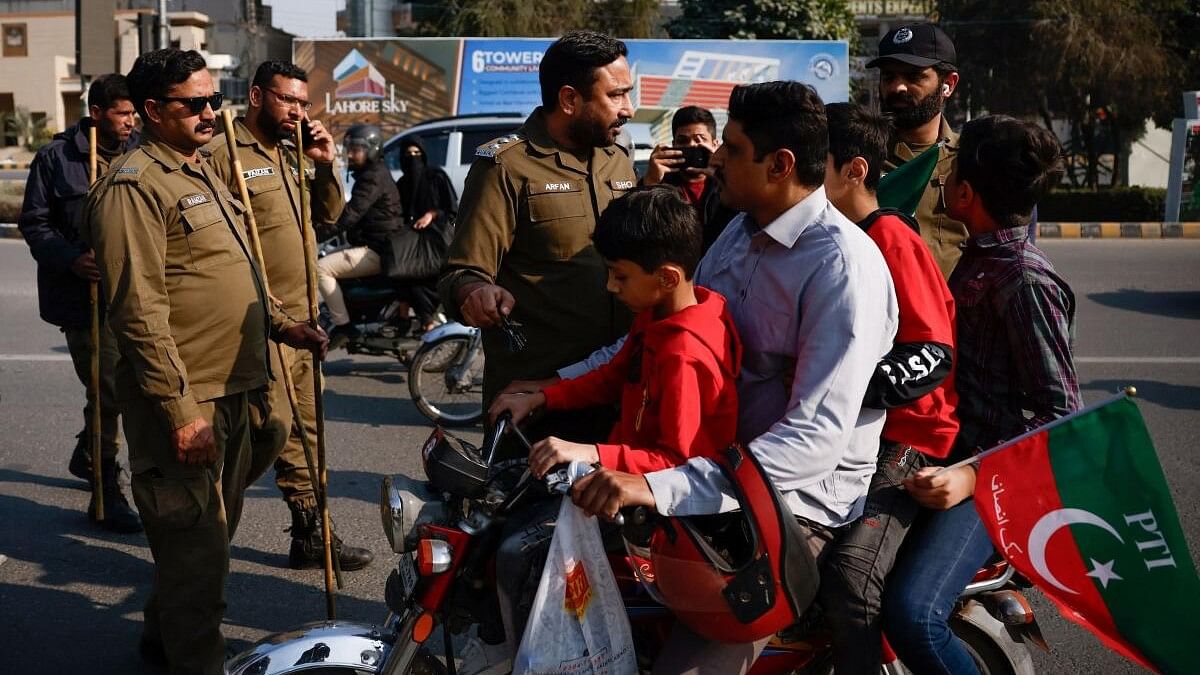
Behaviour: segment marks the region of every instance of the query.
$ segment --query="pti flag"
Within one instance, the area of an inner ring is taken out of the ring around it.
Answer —
[[[1197,612],[1200,607],[1200,583],[1156,454],[1136,404],[1122,396],[1036,430],[981,457],[975,496],[977,508],[999,552],[1055,602],[1062,614],[1092,631],[1109,647],[1147,667],[1165,673],[1197,673]]]
[[[877,198],[880,206],[894,208],[910,215],[914,214],[926,189],[930,185],[931,177],[939,159],[940,143],[935,145],[883,176],[880,180],[877,190]]]

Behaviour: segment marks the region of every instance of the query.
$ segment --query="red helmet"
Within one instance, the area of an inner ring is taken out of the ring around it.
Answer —
[[[642,533],[626,527],[626,545],[641,579],[655,599],[672,610],[687,627],[708,640],[732,643],[751,642],[773,634],[796,622],[814,600],[819,582],[817,564],[805,540],[804,532],[755,457],[744,447],[736,444],[714,458],[732,485],[741,509],[722,514],[654,519]]]

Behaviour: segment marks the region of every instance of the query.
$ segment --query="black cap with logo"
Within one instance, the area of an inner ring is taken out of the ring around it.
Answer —
[[[954,66],[957,60],[955,47],[949,37],[936,25],[927,23],[902,26],[887,33],[879,42],[879,56],[866,64],[868,68],[878,67],[884,60],[893,60],[921,67],[928,67],[943,63]]]

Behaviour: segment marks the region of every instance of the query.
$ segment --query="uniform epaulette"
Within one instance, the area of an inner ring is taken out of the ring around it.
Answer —
[[[110,169],[107,175],[112,176],[112,183],[139,183],[141,174],[148,164],[148,161],[139,161],[139,156],[145,157],[143,153],[134,152],[130,152],[118,159]],[[150,160],[147,156],[145,160]]]
[[[481,157],[494,159],[506,150],[518,145],[517,141],[524,140],[524,136],[514,133],[493,140],[479,146],[475,152],[476,157]]]

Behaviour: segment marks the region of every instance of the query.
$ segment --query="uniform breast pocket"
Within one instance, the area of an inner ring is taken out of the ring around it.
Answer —
[[[610,192],[611,199],[615,200],[621,197],[636,186],[635,180],[608,180],[607,182]]]
[[[528,206],[530,224],[526,232],[518,232],[518,239],[524,239],[530,252],[540,256],[548,254],[556,260],[568,260],[591,245],[592,225],[587,217],[588,207],[585,201],[585,195],[580,191],[566,192],[553,192],[529,195]]]
[[[233,247],[237,245],[230,232],[229,227],[218,205],[212,201],[185,209],[181,214],[192,264],[194,268],[200,269],[218,266],[236,259]]]
[[[279,176],[273,174],[269,175],[257,176],[247,181],[247,187],[251,197],[253,198],[271,194],[282,189],[282,182]]]

